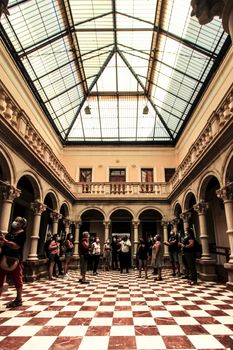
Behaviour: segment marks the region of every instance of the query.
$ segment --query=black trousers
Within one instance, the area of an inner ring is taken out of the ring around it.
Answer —
[[[93,255],[93,273],[96,273],[98,268],[100,257],[100,255]]]
[[[58,267],[59,275],[62,275],[63,274],[62,269],[62,263],[60,259],[59,255],[55,254],[54,259],[53,275],[56,275],[56,264]]]
[[[120,269],[122,273],[124,268],[126,269],[126,271],[127,273],[130,266],[130,252],[126,253],[122,252],[120,252]]]

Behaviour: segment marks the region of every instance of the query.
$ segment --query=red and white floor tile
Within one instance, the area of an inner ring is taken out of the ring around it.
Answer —
[[[165,272],[163,281],[155,282],[151,274],[147,280],[143,278],[137,278],[137,271],[132,271],[128,274],[121,274],[116,271],[104,272],[100,271],[96,277],[88,273],[89,284],[85,285],[78,283],[79,275],[78,271],[71,271],[67,277],[58,279],[52,281],[44,280],[24,285],[23,300],[23,306],[13,309],[5,309],[3,305],[15,297],[14,289],[10,288],[3,295],[0,302],[1,307],[0,316],[0,350],[17,350],[61,350],[117,350],[125,350],[194,349],[208,350],[225,349],[230,349],[230,336],[233,336],[233,293],[226,289],[224,285],[212,283],[200,283],[190,287],[186,281],[172,276],[169,270]]]

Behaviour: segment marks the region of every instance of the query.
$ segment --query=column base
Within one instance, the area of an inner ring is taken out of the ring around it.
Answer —
[[[227,271],[228,276],[228,280],[226,284],[227,289],[228,289],[233,291],[233,264],[230,263],[226,263],[225,262],[224,267]]]
[[[216,272],[216,261],[212,259],[205,260],[203,259],[196,259],[196,261],[198,269],[198,276],[201,281],[212,281],[216,282],[218,279]]]

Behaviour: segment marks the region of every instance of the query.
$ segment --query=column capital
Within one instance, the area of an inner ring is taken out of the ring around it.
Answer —
[[[47,206],[47,205],[44,204],[39,202],[32,202],[30,205],[31,209],[33,210],[34,214],[35,215],[39,214],[40,215],[46,210]]]
[[[105,227],[109,227],[111,223],[112,222],[108,220],[104,220],[103,223]]]
[[[0,187],[2,195],[2,200],[9,201],[13,201],[20,196],[21,192],[21,190],[20,190],[15,187],[11,185],[7,185],[1,185]]]
[[[222,18],[223,13],[225,5],[225,1],[223,0],[191,0],[191,4],[192,8],[191,16],[196,16],[198,20],[201,25],[204,25],[212,21],[215,16],[217,16],[220,18]]]
[[[194,208],[195,212],[196,210],[199,215],[201,214],[205,214],[209,207],[208,203],[203,200],[199,202],[200,203],[195,204],[193,208]]]
[[[133,226],[135,227],[139,226],[140,222],[139,220],[133,220],[132,223]]]
[[[58,222],[62,217],[63,216],[59,213],[54,211],[50,213],[50,218],[52,218],[53,222]]]
[[[183,221],[187,222],[191,217],[191,213],[189,212],[184,212],[180,214],[180,217]]]
[[[170,223],[174,225],[177,225],[179,221],[179,218],[178,217],[175,217],[171,218],[171,220],[169,220]]]
[[[162,226],[167,226],[169,222],[166,218],[162,218],[161,223]]]
[[[217,195],[217,197],[223,199],[223,201],[232,201],[233,199],[233,182],[230,183],[226,185],[227,186],[221,188],[216,191]]]
[[[71,224],[71,220],[70,219],[66,219],[66,217],[63,221],[66,227],[67,227]]]
[[[74,221],[76,229],[79,229],[81,227],[82,223],[82,221],[80,220],[75,220],[75,223]]]

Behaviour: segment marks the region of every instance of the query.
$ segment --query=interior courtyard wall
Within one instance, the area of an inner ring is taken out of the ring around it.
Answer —
[[[232,86],[233,82],[233,47],[232,45],[214,77],[206,89],[206,91],[202,98],[198,104],[192,116],[188,122],[183,133],[176,146],[175,150],[177,157],[177,163],[180,164],[186,155],[188,151],[194,142],[198,137],[201,131],[204,127],[212,114],[216,110],[226,94]]]
[[[83,147],[66,147],[64,154],[63,163],[67,170],[77,183],[79,180],[79,176],[80,168],[92,168],[92,182],[109,182],[109,169],[117,169],[121,168],[126,169],[126,182],[141,182],[141,168],[153,168],[154,178],[154,182],[165,182],[164,168],[176,168],[177,166],[175,155],[174,148],[156,147],[145,147],[141,146],[123,147],[106,146],[102,147],[94,146],[87,147],[81,146]]]
[[[34,126],[45,141],[52,149],[58,158],[62,161],[63,148],[60,141],[57,136],[50,123],[44,113],[39,104],[36,100],[27,83],[25,79],[8,53],[4,46],[2,42],[0,42],[0,55],[1,59],[0,72],[0,78],[4,83],[4,85],[10,93],[13,98],[30,119]]]

